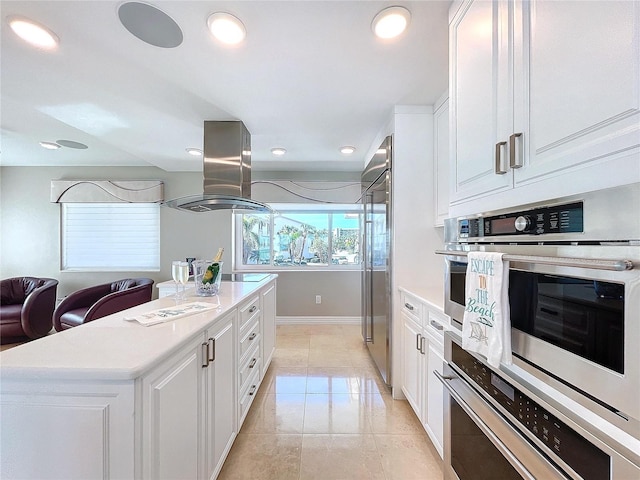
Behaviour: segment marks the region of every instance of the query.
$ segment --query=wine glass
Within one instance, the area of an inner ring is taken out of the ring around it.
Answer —
[[[182,291],[180,296],[180,300],[183,301],[186,299],[185,291],[187,287],[185,286],[188,281],[189,277],[189,266],[188,262],[184,261],[180,261],[178,267],[178,281],[182,286]]]
[[[179,292],[179,288],[181,273],[182,272],[181,265],[182,261],[172,261],[172,277],[175,284],[176,292],[174,297],[177,301],[181,299]],[[188,275],[188,269],[187,272]]]

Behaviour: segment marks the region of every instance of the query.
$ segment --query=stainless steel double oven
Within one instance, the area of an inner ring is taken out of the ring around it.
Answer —
[[[451,219],[445,223],[445,254],[446,263],[445,311],[460,329],[466,304],[465,285],[467,254],[471,251],[501,251],[509,262],[509,298],[514,365],[491,369],[482,357],[462,350],[456,330],[447,336],[445,347],[447,365],[442,379],[448,392],[445,439],[447,478],[560,478],[609,479],[640,478],[640,183],[516,208]],[[484,461],[490,466],[486,477],[479,473]]]

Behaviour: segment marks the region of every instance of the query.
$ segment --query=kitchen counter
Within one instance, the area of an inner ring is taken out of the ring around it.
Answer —
[[[195,288],[187,289],[185,302],[221,302],[218,308],[191,315],[151,326],[143,326],[136,322],[122,319],[159,309],[177,306],[173,297],[164,297],[96,320],[89,323],[53,334],[0,353],[0,375],[3,380],[12,378],[22,380],[42,378],[51,379],[106,380],[129,380],[137,378],[202,332],[205,328],[276,277],[268,274],[261,282],[222,282],[219,297],[200,297],[195,295]]]
[[[422,301],[443,312],[444,298],[444,293],[442,287],[433,287],[413,286],[405,285],[398,287],[399,291],[407,293],[416,297]]]

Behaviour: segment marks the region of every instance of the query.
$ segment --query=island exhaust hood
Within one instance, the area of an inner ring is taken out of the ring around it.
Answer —
[[[229,209],[249,210],[267,212],[272,211],[268,205],[251,200],[251,139],[250,134],[242,121],[204,121],[203,161],[203,194],[186,196],[167,201],[163,204],[169,207],[194,212],[204,212],[216,210]]]

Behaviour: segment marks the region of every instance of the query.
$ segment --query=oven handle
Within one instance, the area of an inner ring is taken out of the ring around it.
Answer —
[[[571,267],[585,268],[601,270],[619,271],[632,270],[634,266],[633,262],[629,260],[615,260],[560,257],[522,255],[504,254],[502,258],[508,261]],[[435,253],[439,255],[454,256],[467,256],[469,251],[441,250],[436,250]]]
[[[471,408],[458,393],[448,382],[450,380],[462,380],[455,375],[449,376],[444,376],[435,369],[433,372],[447,390],[451,396],[465,412],[491,441],[502,454],[518,471],[522,475],[527,479],[532,480],[536,480],[536,477],[529,472],[526,468],[513,454],[496,435]]]

